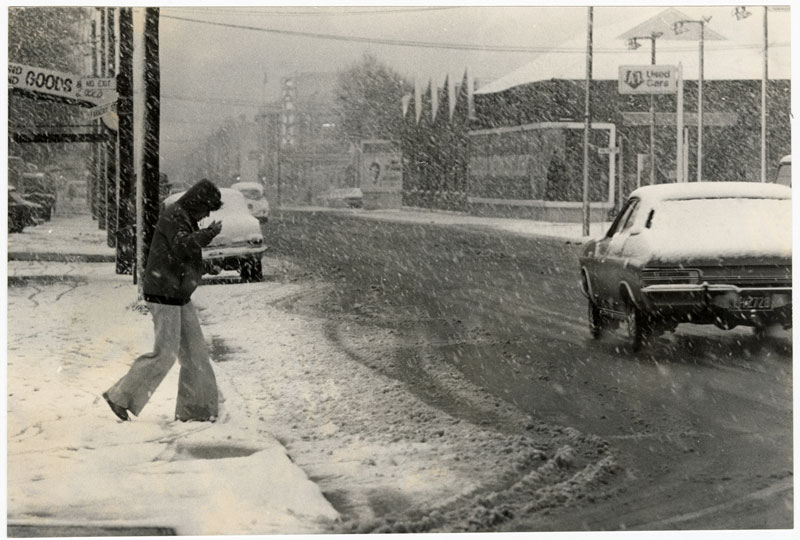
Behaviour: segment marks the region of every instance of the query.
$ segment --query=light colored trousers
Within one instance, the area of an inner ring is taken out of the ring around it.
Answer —
[[[207,421],[218,415],[218,394],[215,376],[209,359],[209,355],[196,312],[191,302],[181,306],[147,303],[153,318],[155,334],[154,351],[138,357],[131,366],[127,374],[108,390],[108,398],[114,403],[127,409],[138,416],[176,361],[180,363],[179,383],[175,419]]]

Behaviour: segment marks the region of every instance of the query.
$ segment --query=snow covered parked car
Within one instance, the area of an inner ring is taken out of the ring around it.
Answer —
[[[725,330],[740,325],[752,326],[760,335],[768,325],[779,324],[786,328],[792,325],[792,239],[791,188],[775,184],[739,182],[703,182],[646,186],[633,191],[604,237],[587,242],[579,259],[583,294],[587,297],[590,332],[597,339],[607,327],[615,327],[624,321],[630,346],[636,351],[648,336],[674,329],[680,323],[713,324]]]
[[[776,183],[787,186],[792,187],[791,166],[791,155],[787,155],[782,157],[780,161],[775,181]]]
[[[264,190],[262,185],[256,182],[238,182],[231,185],[231,188],[236,190],[242,193],[247,201],[247,206],[253,216],[257,218],[260,222],[267,222],[269,218],[270,208],[268,201],[264,196]]]
[[[360,208],[363,206],[363,194],[361,189],[356,187],[349,188],[342,188],[332,189],[325,197],[324,203],[326,206],[335,207]]]
[[[37,216],[43,212],[41,205],[29,201],[20,195],[14,186],[8,184],[8,233],[21,233],[26,226],[38,225]]]
[[[222,230],[203,251],[204,273],[216,274],[223,270],[239,271],[242,281],[262,281],[262,266],[261,257],[266,249],[259,221],[249,213],[244,196],[237,190],[226,188],[220,188],[223,206],[198,224],[202,229],[214,220],[222,222]],[[178,192],[167,197],[164,202],[165,207],[171,205],[182,196],[184,192]]]

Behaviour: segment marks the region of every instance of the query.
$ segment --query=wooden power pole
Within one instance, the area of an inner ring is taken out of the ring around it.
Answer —
[[[144,77],[145,99],[145,115],[143,157],[142,194],[143,211],[142,230],[142,252],[141,270],[143,271],[159,214],[160,194],[159,140],[160,136],[160,73],[159,50],[159,8],[146,8],[145,23]]]
[[[131,8],[121,7],[119,13],[119,40],[120,56],[117,80],[118,103],[117,108],[118,119],[119,175],[117,221],[116,265],[116,274],[132,274],[135,260],[135,187],[133,154],[133,16]]]

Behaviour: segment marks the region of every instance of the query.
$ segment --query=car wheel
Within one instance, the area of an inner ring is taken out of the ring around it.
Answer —
[[[262,263],[260,258],[252,258],[244,261],[241,266],[240,273],[241,280],[244,282],[260,282],[263,278]]]
[[[753,335],[757,341],[762,341],[766,339],[767,335],[767,326],[763,324],[757,324],[753,326]]]
[[[599,339],[602,335],[604,330],[607,325],[607,322],[596,303],[590,300],[588,302],[588,313],[589,327],[591,335],[594,339]]]
[[[627,301],[625,317],[628,342],[633,351],[638,351],[650,336],[651,326],[644,313],[629,302]]]

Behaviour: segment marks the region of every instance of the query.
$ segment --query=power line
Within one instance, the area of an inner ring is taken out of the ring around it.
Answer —
[[[161,18],[177,20],[208,25],[270,33],[350,42],[373,43],[388,45],[427,48],[508,52],[519,52],[524,53],[545,52],[553,49],[547,47],[492,46],[486,45],[443,43],[375,38],[296,31],[217,22],[161,14]],[[583,50],[575,47],[574,51]]]
[[[159,96],[163,99],[172,99],[181,101],[185,101],[201,103],[217,104],[244,107],[260,107],[262,104],[256,102],[244,100],[237,100],[218,98],[195,98],[166,94]]]
[[[224,8],[204,8],[175,6],[168,9],[199,13],[229,14],[269,15],[270,16],[278,15],[289,16],[345,16],[371,14],[372,15],[406,13],[410,13],[434,11],[459,9],[463,6],[445,6],[401,9],[402,8],[386,9],[344,10],[340,8],[336,11],[291,11],[284,9],[272,9],[252,10],[233,8],[228,9]]]
[[[371,43],[395,46],[454,50],[465,50],[493,52],[530,53],[569,53],[584,52],[586,47],[580,46],[573,47],[531,46],[501,46],[474,44],[431,42],[408,40],[400,40],[308,32],[217,22],[162,14],[161,18],[228,28],[311,38],[350,42]],[[757,49],[761,48],[762,44],[755,44],[749,45],[744,44],[728,47],[719,48],[732,51],[737,50]],[[595,52],[604,52],[617,53],[621,52],[621,48],[594,48]],[[686,48],[662,48],[661,51],[684,51]],[[783,42],[774,44],[774,46],[785,46],[790,44]]]

